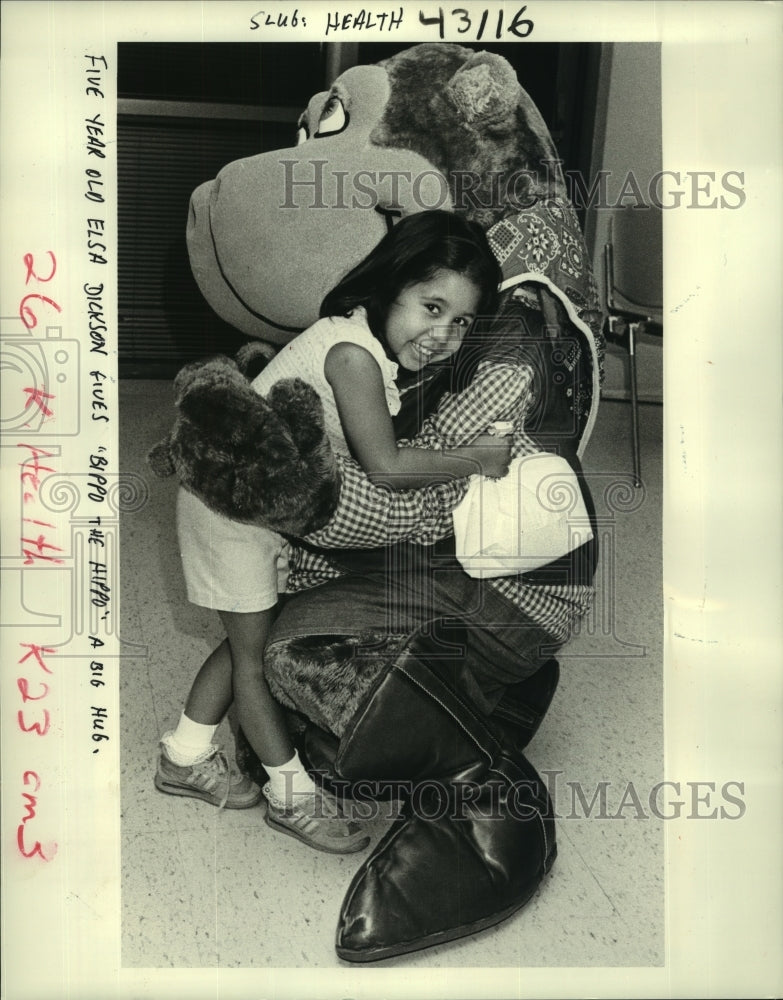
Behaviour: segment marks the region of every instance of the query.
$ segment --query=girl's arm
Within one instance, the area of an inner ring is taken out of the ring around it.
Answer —
[[[508,468],[511,439],[483,435],[469,446],[447,450],[435,450],[397,446],[387,405],[381,370],[370,352],[355,344],[344,341],[331,348],[327,355],[324,368],[325,376],[333,391],[345,437],[357,460],[373,483],[386,485],[398,490],[417,488],[428,484],[479,473],[492,476],[503,476]]]

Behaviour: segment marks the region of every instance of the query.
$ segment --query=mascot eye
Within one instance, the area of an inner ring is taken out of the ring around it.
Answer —
[[[344,107],[342,102],[338,97],[333,95],[329,99],[323,110],[316,133],[316,137],[322,137],[328,135],[333,135],[342,131],[347,127],[348,121],[348,115]]]

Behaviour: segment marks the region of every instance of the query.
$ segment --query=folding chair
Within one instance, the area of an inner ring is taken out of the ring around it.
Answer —
[[[632,420],[634,485],[641,486],[641,472],[636,354],[639,331],[663,337],[662,218],[660,208],[646,207],[625,207],[614,210],[610,220],[609,239],[604,248],[604,268],[607,315],[607,339],[615,340],[624,345],[629,355]]]

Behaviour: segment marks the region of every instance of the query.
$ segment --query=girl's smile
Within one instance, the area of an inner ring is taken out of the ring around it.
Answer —
[[[402,367],[411,371],[417,371],[429,364],[446,359],[456,352],[476,315],[481,296],[479,288],[465,276],[455,271],[439,270],[430,280],[406,286],[389,309],[386,323],[385,334],[388,345]]]

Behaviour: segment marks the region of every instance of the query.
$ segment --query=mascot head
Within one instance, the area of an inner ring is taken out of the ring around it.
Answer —
[[[395,218],[432,208],[463,212],[486,228],[542,198],[565,199],[565,185],[546,125],[507,61],[500,56],[451,45],[424,44],[408,49],[379,64],[353,67],[337,78],[328,92],[315,95],[299,120],[298,145],[233,162],[193,193],[187,233],[192,270],[207,301],[223,319],[246,334],[281,345],[317,319],[319,306],[326,293],[377,244]]]
[[[255,340],[256,349],[284,344],[317,320],[322,300],[377,244],[398,218],[435,208],[460,213],[483,227],[502,269],[504,293],[526,295],[545,312],[545,324],[583,338],[587,386],[581,391],[575,425],[582,450],[591,430],[598,393],[601,319],[588,259],[554,146],[542,118],[505,58],[449,44],[422,44],[374,65],[355,66],[338,77],[328,92],[314,95],[300,118],[297,145],[232,162],[192,195],[187,231],[191,267],[206,300],[225,321]],[[340,492],[339,475],[323,431],[320,401],[305,384],[281,384],[265,401],[258,398],[235,364],[215,359],[188,368],[175,384],[178,423],[152,455],[153,468],[162,475],[176,472],[181,482],[219,512],[292,534],[306,534],[326,522]],[[435,398],[444,388],[433,378]],[[496,323],[503,331],[502,304]],[[515,325],[504,336],[520,336]]]

